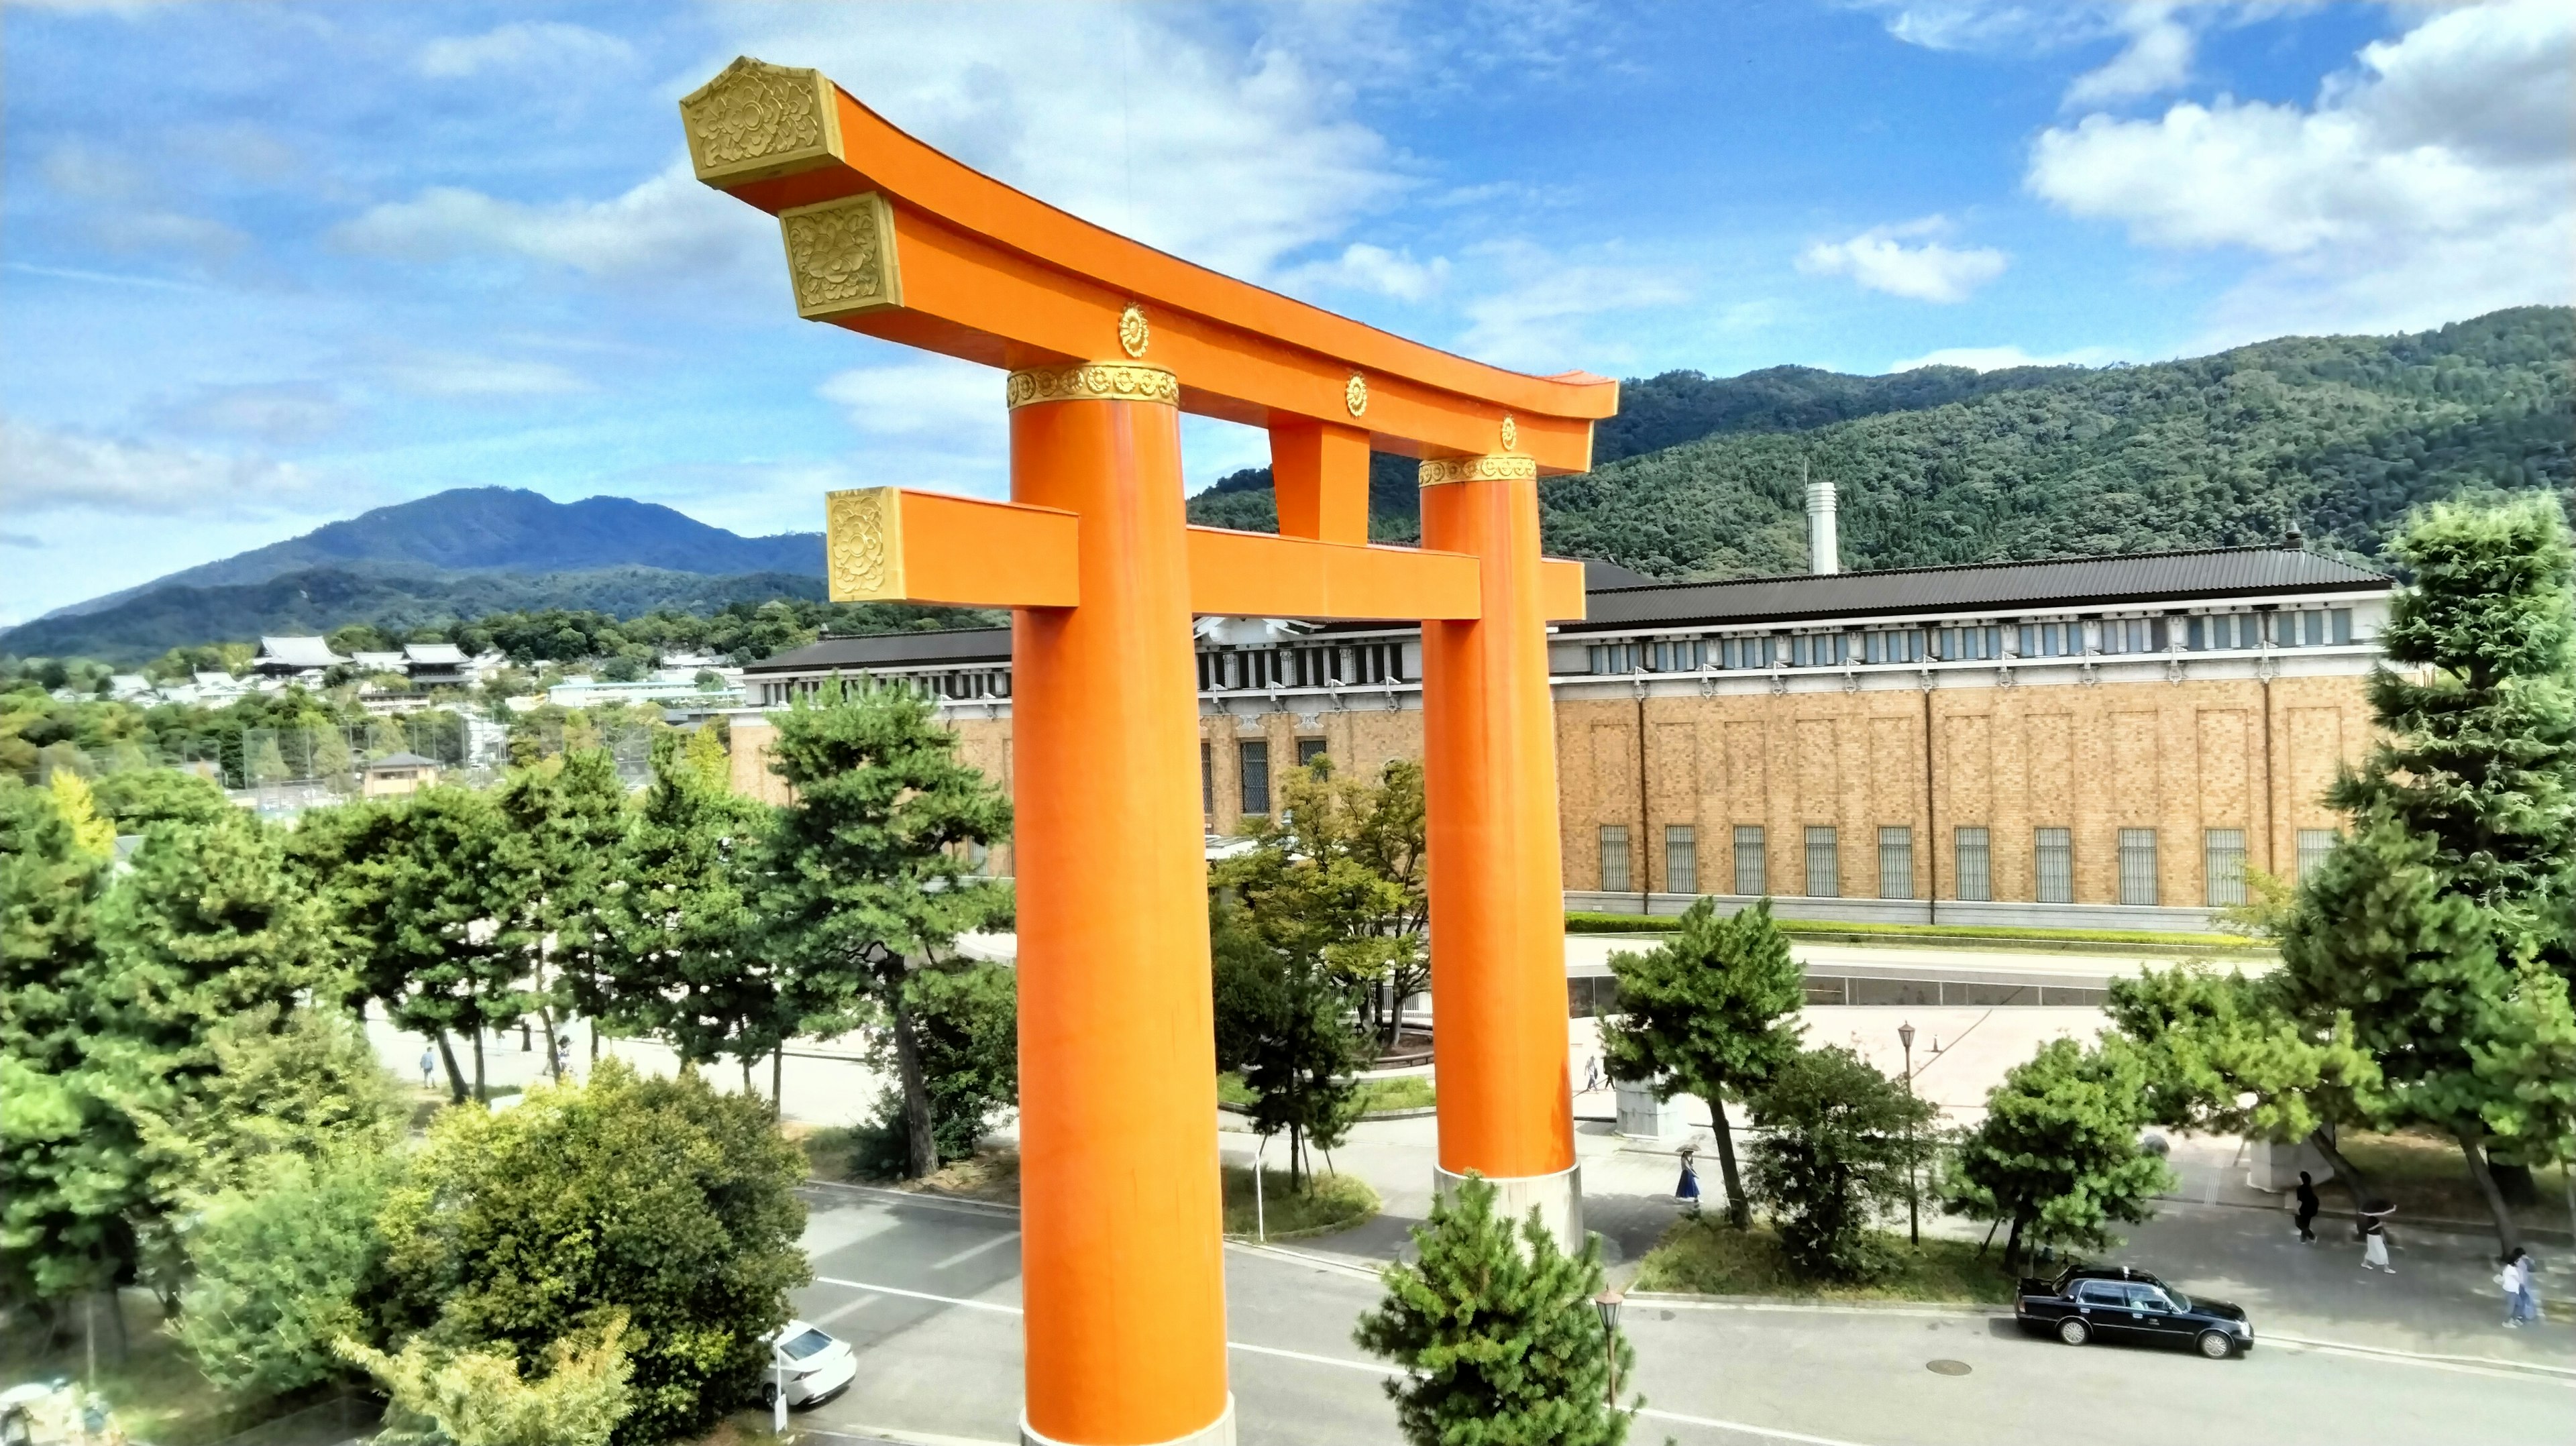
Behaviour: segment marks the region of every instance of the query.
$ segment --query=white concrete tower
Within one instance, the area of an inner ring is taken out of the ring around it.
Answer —
[[[1835,485],[1831,482],[1806,480],[1804,491],[1808,525],[1811,573],[1821,575],[1839,573]],[[1806,465],[1802,460],[1802,480],[1806,479]]]

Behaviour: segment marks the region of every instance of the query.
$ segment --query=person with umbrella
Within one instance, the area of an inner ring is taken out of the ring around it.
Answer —
[[[2393,1211],[2393,1205],[2383,1202],[2375,1202],[2360,1212],[2359,1227],[2364,1246],[2363,1268],[2393,1275],[2394,1271],[2389,1259],[2384,1221]]]

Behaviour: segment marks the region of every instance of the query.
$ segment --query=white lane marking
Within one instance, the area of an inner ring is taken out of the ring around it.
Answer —
[[[845,1317],[883,1298],[877,1293],[867,1293],[820,1315],[811,1318],[808,1323],[817,1326],[826,1325]]]
[[[1776,1440],[1799,1443],[1803,1446],[1861,1446],[1863,1444],[1846,1440],[1662,1410],[1649,1407],[1640,1409],[1639,1415],[1653,1419],[1700,1426]]]
[[[1390,1377],[1399,1373],[1394,1369],[1380,1364],[1316,1355],[1292,1350],[1229,1341],[1229,1347],[1234,1350],[1301,1361],[1307,1363],[1363,1372],[1380,1377]]]
[[[1019,1239],[1020,1232],[1012,1231],[1003,1235],[966,1248],[933,1264],[932,1268],[936,1270],[946,1270],[986,1252]]]
[[[877,1284],[817,1276],[817,1282],[823,1284],[1004,1314],[1021,1315],[1025,1312],[1020,1306],[953,1297]]]
[[[2509,1361],[2496,1358],[2442,1355],[2327,1341],[2281,1334],[2257,1336],[2258,1346],[2267,1344],[2302,1350],[2494,1377],[2535,1380],[2576,1389],[2576,1370],[2539,1363]]]

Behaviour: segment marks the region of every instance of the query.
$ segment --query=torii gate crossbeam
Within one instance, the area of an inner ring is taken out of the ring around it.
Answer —
[[[1615,411],[1616,383],[1587,375],[1525,377],[1434,350],[1187,263],[1044,205],[904,135],[819,75],[742,58],[680,104],[698,178],[778,217],[800,315],[1009,370],[1011,502],[996,503],[887,488],[832,494],[827,547],[833,597],[1012,607],[1026,1382],[1021,1437],[1034,1446],[1230,1443],[1204,867],[1200,838],[1193,613],[1422,620],[1441,1179],[1482,1173],[1571,1242],[1581,1231],[1572,1145],[1554,759],[1545,659],[1545,623],[1583,614],[1580,566],[1539,557],[1536,478],[1589,465],[1592,422]],[[1177,415],[1185,409],[1270,431],[1282,535],[1233,533],[1185,525]],[[1372,448],[1423,457],[1425,550],[1367,545],[1367,470]]]

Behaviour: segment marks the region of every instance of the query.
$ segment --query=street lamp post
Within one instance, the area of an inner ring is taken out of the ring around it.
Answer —
[[[1615,1410],[1618,1389],[1616,1347],[1616,1325],[1624,1294],[1613,1286],[1606,1289],[1593,1299],[1604,1329],[1605,1352],[1608,1368],[1606,1403]]]
[[[1911,1120],[1909,1115],[1906,1130],[1909,1218],[1909,1235],[1911,1244],[1919,1249],[1919,1198],[1917,1189],[1915,1164],[1911,1151]],[[1913,1098],[1910,1052],[1915,1030],[1908,1020],[1900,1025],[1898,1032],[1904,1055],[1904,1079],[1910,1103]]]

